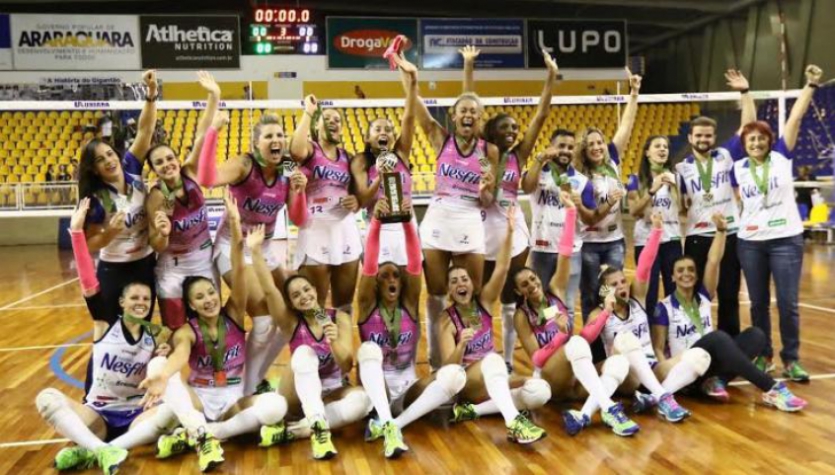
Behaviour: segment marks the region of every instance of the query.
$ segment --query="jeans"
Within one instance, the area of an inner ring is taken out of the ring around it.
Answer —
[[[676,259],[682,256],[682,249],[680,240],[674,240],[660,245],[658,254],[653,264],[650,276],[648,291],[645,301],[645,309],[650,322],[652,320],[659,297],[659,273],[662,277],[665,297],[675,291],[675,285],[672,279],[673,267]],[[645,246],[635,246],[635,260],[637,262]]]
[[[739,308],[739,293],[741,285],[741,269],[737,249],[737,234],[729,234],[726,238],[725,252],[720,265],[719,282],[715,298],[718,303],[718,318],[717,329],[724,331],[733,337],[740,333]],[[713,236],[688,236],[685,242],[685,254],[694,259],[700,279],[696,287],[700,286],[709,251],[713,240]]]
[[[582,249],[582,264],[580,288],[581,292],[582,317],[584,324],[588,319],[589,314],[598,304],[598,296],[600,284],[598,280],[602,265],[607,265],[611,267],[623,268],[625,252],[625,243],[622,239],[617,241],[605,243],[592,243],[584,242]]]
[[[799,287],[803,256],[803,238],[801,234],[796,236],[760,241],[738,240],[738,255],[747,282],[751,305],[751,317],[753,325],[761,329],[766,337],[766,344],[762,356],[773,357],[771,333],[770,306],[770,279],[773,275],[776,290],[782,348],[780,356],[784,364],[799,360],[799,313],[798,309]]]
[[[568,309],[569,313],[569,320],[572,330],[573,328],[575,311],[575,299],[579,290],[582,262],[581,252],[576,252],[572,254],[570,262],[570,276],[566,293],[566,301],[564,302]],[[541,282],[546,289],[555,273],[559,254],[532,251],[531,258],[531,265]]]

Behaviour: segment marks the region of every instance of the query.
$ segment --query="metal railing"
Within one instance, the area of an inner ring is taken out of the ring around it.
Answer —
[[[26,183],[6,183],[0,184],[0,214],[7,212],[34,211],[51,211],[72,210],[77,202],[77,184],[73,182],[48,182],[34,183],[28,182]]]

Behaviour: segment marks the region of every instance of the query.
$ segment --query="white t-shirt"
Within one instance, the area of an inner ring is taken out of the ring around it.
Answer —
[[[658,361],[653,348],[651,338],[648,317],[645,310],[637,300],[630,298],[629,303],[629,312],[625,319],[621,319],[616,315],[611,315],[608,319],[601,334],[607,356],[611,356],[615,354],[614,345],[615,338],[619,333],[628,331],[632,332],[639,341],[644,352],[650,364],[654,366]]]
[[[559,198],[560,188],[556,185],[548,164],[541,171],[538,183],[531,200],[532,216],[532,224],[530,244],[534,251],[546,253],[558,253],[558,247],[565,224],[565,208],[561,203]],[[566,173],[572,190],[580,193],[583,205],[590,209],[595,209],[597,205],[595,201],[592,187],[588,178],[569,165]],[[580,233],[575,233],[573,252],[581,251],[583,241]],[[577,230],[582,225],[578,213],[577,220]]]
[[[636,218],[633,237],[635,246],[644,246],[652,229],[651,216],[655,211],[661,214],[663,223],[661,244],[681,239],[681,226],[679,218],[679,205],[675,196],[668,185],[663,185],[651,199],[651,203],[647,205],[641,218]],[[640,182],[638,176],[633,174],[628,177],[627,191],[640,192]]]
[[[592,226],[582,225],[579,235],[584,242],[597,243],[605,243],[617,241],[623,239],[622,213],[620,207],[620,200],[615,205],[611,207],[607,215],[599,222]],[[608,149],[611,160],[609,165],[613,167],[617,178],[604,175],[593,175],[589,177],[592,184],[595,200],[598,206],[607,202],[610,193],[617,189],[622,189],[620,178],[621,174],[617,149],[613,144],[609,144]]]
[[[703,333],[699,333],[681,305],[675,294],[671,294],[658,303],[653,319],[652,324],[668,327],[666,350],[668,358],[675,357],[688,349],[705,334],[709,333],[714,330],[712,319],[711,300],[710,296],[704,288],[700,288],[694,297],[697,299],[699,312],[703,328]]]

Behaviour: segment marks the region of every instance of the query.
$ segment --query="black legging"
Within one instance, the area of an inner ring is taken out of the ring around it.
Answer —
[[[700,338],[693,346],[707,351],[711,357],[711,364],[707,372],[702,378],[717,376],[727,382],[739,376],[750,382],[766,393],[776,384],[775,380],[755,366],[752,360],[761,353],[766,343],[765,335],[759,328],[751,327],[740,333],[734,340],[722,330],[714,331]]]

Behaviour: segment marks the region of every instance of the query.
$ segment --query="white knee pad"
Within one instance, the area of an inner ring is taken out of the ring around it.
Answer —
[[[274,331],[274,327],[272,321],[272,317],[268,315],[266,316],[257,316],[252,318],[253,325],[247,337],[250,340],[254,343],[262,346],[268,344]]]
[[[572,336],[565,345],[564,349],[566,357],[571,363],[582,359],[592,359],[592,355],[590,347],[587,341],[583,338],[579,336]]]
[[[641,350],[641,346],[640,342],[634,334],[629,331],[624,331],[617,335],[614,340],[614,347],[618,353],[625,354],[633,351],[637,351]]]
[[[256,416],[262,425],[271,425],[276,424],[282,420],[287,412],[287,403],[284,397],[276,393],[266,393],[255,396],[253,406],[256,410]]]
[[[531,410],[539,408],[546,404],[550,400],[552,395],[551,388],[548,382],[543,379],[536,379],[532,378],[527,380],[521,389],[521,396],[516,409],[526,409]]]
[[[481,360],[481,369],[483,377],[485,381],[498,377],[506,379],[508,378],[508,370],[502,357],[496,353],[490,353]]]
[[[437,371],[435,380],[440,386],[448,397],[452,398],[460,392],[464,387],[466,383],[466,371],[459,365],[450,364],[444,366]]]
[[[618,382],[618,385],[622,384],[628,375],[630,366],[627,358],[622,355],[614,355],[606,359],[602,368],[602,374],[606,375],[614,379]]]
[[[681,354],[681,360],[690,364],[699,376],[705,375],[711,364],[711,356],[704,349],[698,348],[690,348]]]
[[[338,411],[338,415],[335,419],[341,423],[333,424],[334,418],[328,416],[328,420],[332,428],[337,428],[360,420],[370,413],[373,408],[372,402],[365,392],[361,390],[353,390],[340,400],[330,403],[326,407],[326,414],[334,410]]]
[[[319,366],[318,358],[314,350],[310,346],[302,345],[295,349],[291,358],[291,368],[294,373],[311,373],[318,372],[318,364]]]
[[[56,412],[64,408],[68,407],[66,396],[58,390],[53,388],[48,388],[43,390],[37,395],[35,403],[38,410],[42,417],[48,421],[51,421]]]
[[[369,341],[361,344],[357,354],[357,362],[361,364],[361,363],[369,361],[382,363],[383,359],[383,355],[380,346],[375,343]]]
[[[158,356],[151,359],[148,363],[146,369],[146,373],[147,377],[154,377],[162,373],[164,369],[167,362],[167,357]]]

